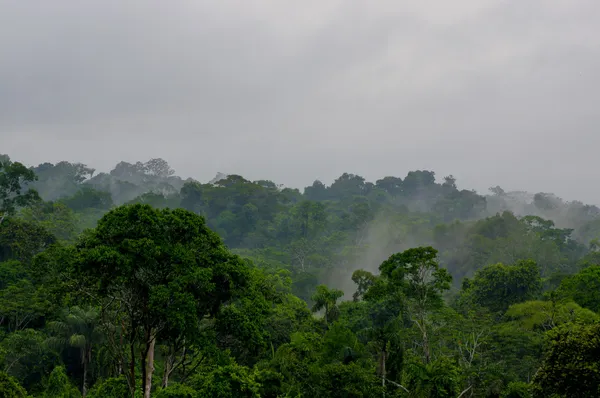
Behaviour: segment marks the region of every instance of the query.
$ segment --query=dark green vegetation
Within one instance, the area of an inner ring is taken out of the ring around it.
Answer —
[[[410,171],[404,178],[386,177],[371,183],[356,175],[344,174],[328,187],[318,181],[302,192],[267,181],[248,181],[239,175],[224,176],[208,184],[180,179],[161,158],[138,164],[119,163],[109,174],[97,174],[85,165],[64,162],[29,168],[0,156],[0,397],[298,397],[588,397],[600,394],[600,209],[577,202],[565,202],[550,194],[531,195],[494,188],[487,197],[459,188],[451,175],[438,184],[432,171]]]

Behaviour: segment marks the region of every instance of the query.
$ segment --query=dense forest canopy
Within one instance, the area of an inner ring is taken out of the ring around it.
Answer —
[[[432,170],[412,170],[401,176],[384,176],[373,182],[347,172],[328,185],[318,180],[301,191],[267,180],[250,181],[240,175],[219,175],[207,183],[180,178],[163,158],[132,163],[120,162],[109,173],[100,173],[87,165],[65,161],[29,167],[0,154],[0,396],[13,397],[585,397],[600,395],[600,208],[579,202],[567,202],[550,193],[509,192],[496,185],[484,195],[460,187],[452,175],[439,179]]]

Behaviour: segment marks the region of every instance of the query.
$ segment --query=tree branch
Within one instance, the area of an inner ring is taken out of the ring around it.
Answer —
[[[386,378],[384,378],[384,380],[402,389],[407,393],[410,393],[408,389],[407,389],[403,386],[400,384],[390,380]]]
[[[473,387],[471,386],[470,385],[467,389],[463,390],[457,398],[460,398]]]

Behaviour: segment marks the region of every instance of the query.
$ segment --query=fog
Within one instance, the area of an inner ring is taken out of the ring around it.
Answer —
[[[446,5],[436,1],[309,1],[285,4],[267,1],[121,1],[85,2],[58,0],[33,4],[15,0],[0,0],[0,150],[27,164],[65,160],[82,162],[104,172],[118,162],[163,157],[182,175],[207,181],[218,172],[242,174],[250,179],[266,178],[291,186],[304,187],[317,178],[329,183],[343,172],[357,173],[372,181],[384,175],[404,175],[409,170],[430,169],[440,177],[452,173],[461,187],[485,192],[490,185],[533,192],[554,192],[564,199],[600,203],[593,164],[600,141],[598,112],[600,73],[600,3],[593,0],[540,0],[536,1],[458,0]]]

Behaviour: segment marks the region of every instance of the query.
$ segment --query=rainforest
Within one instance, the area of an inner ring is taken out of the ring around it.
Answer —
[[[433,171],[415,170],[371,182],[356,174],[344,173],[328,185],[318,180],[300,191],[268,180],[249,181],[240,175],[220,174],[208,182],[180,178],[165,160],[158,158],[136,163],[121,162],[105,173],[83,164],[64,161],[30,166],[0,155],[0,397],[88,397],[92,398],[301,397],[588,397],[600,395],[600,208],[580,202],[566,201],[550,193],[512,192],[495,185],[485,194],[460,188],[454,176],[438,177]]]

